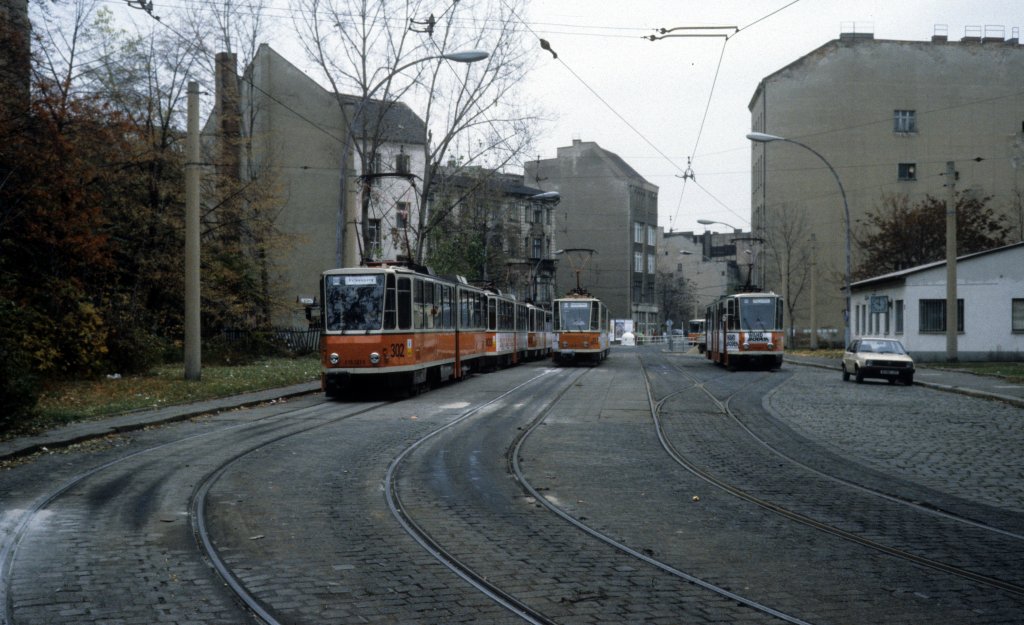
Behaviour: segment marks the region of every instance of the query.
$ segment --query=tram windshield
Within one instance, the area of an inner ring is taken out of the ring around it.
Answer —
[[[739,299],[740,328],[746,330],[778,330],[781,324],[781,307],[776,304],[780,301],[774,297],[746,297]]]
[[[384,302],[384,275],[330,275],[326,277],[324,287],[326,331],[355,331],[380,330],[382,325]]]
[[[591,316],[591,301],[562,301],[558,302],[559,320],[558,329],[564,331],[583,331],[590,330],[592,321]]]

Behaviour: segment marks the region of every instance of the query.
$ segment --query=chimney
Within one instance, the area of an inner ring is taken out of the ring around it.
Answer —
[[[215,56],[216,83],[215,106],[218,133],[216,170],[219,178],[229,177],[236,180],[240,177],[240,162],[241,116],[238,79],[236,71],[237,58],[235,53],[221,52]]]

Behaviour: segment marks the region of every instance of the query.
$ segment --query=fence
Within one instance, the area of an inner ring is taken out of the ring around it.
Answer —
[[[267,332],[244,329],[224,329],[221,334],[228,343],[234,345],[249,346],[259,343],[261,338],[264,346],[268,340],[275,345],[280,346],[295,355],[303,355],[319,351],[320,333],[319,328],[307,329],[283,328],[275,328]]]

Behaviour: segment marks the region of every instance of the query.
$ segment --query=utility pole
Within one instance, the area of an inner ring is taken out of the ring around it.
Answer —
[[[958,358],[957,332],[958,324],[956,251],[957,243],[956,229],[957,225],[955,186],[956,176],[955,163],[949,160],[946,165],[947,190],[948,194],[946,208],[946,280],[947,284],[946,293],[946,349],[948,362],[956,362]]]
[[[186,204],[185,231],[185,298],[184,375],[186,380],[197,381],[201,379],[200,280],[200,183],[199,90],[197,81],[190,81],[188,85],[187,98],[187,149],[185,169],[185,187]]]
[[[810,236],[811,241],[810,284],[810,324],[811,328],[810,345],[810,349],[814,350],[818,349],[818,329],[816,311],[816,258],[817,254],[816,245],[816,238],[814,232]]]

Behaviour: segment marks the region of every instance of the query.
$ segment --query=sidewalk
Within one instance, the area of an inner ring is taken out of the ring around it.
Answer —
[[[957,371],[930,367],[926,364],[917,363],[915,378],[915,384],[939,390],[958,393],[975,397],[1002,401],[1024,409],[1024,384],[1015,384],[999,377],[978,375],[964,371]],[[838,376],[841,370],[840,359],[802,356],[795,356],[788,354],[784,357],[786,363],[817,367],[836,370]]]
[[[34,453],[43,449],[54,449],[115,433],[137,430],[149,426],[184,420],[204,414],[217,413],[232,409],[255,405],[279,399],[320,392],[319,382],[311,382],[282,388],[266,390],[223,398],[150,410],[137,411],[113,417],[75,423],[33,436],[14,439],[0,443],[0,461]],[[914,383],[939,390],[958,393],[975,397],[1002,401],[1024,409],[1024,384],[1014,384],[1003,379],[918,365]],[[786,364],[818,367],[835,370],[838,378],[840,369],[839,359],[786,355]]]
[[[137,430],[145,427],[179,421],[205,414],[214,414],[232,409],[256,405],[272,401],[320,391],[320,382],[316,381],[275,389],[271,389],[216,399],[149,410],[135,411],[118,416],[74,423],[36,435],[0,442],[0,460],[28,455],[44,449],[55,449],[115,433]]]

